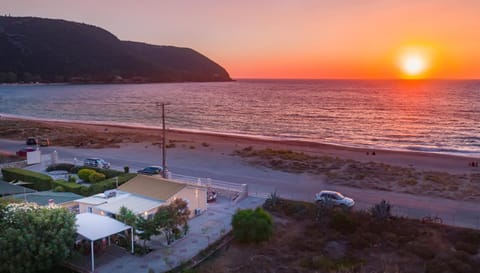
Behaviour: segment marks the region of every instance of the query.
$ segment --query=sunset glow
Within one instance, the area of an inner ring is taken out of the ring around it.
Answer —
[[[141,4],[132,0],[77,1],[73,10],[69,1],[50,0],[48,9],[42,1],[29,1],[25,0],[1,1],[2,12],[14,16],[34,16],[66,19],[95,25],[106,29],[122,40],[137,41],[160,45],[171,45],[191,48],[207,56],[224,67],[233,78],[330,78],[384,79],[401,78],[446,78],[451,79],[480,78],[480,53],[478,49],[480,44],[478,12],[480,8],[480,1],[467,0],[463,1],[436,0],[414,1],[393,0],[389,1],[366,0],[359,4],[342,1],[276,1],[272,0],[252,1],[147,1]],[[398,58],[397,50],[412,41],[427,44],[433,48],[442,48],[442,53],[431,57],[424,55]]]

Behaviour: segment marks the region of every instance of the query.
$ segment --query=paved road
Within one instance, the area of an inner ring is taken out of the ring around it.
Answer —
[[[480,203],[459,201],[433,197],[373,190],[346,187],[330,185],[326,186],[323,182],[321,177],[307,174],[295,174],[280,172],[248,165],[239,158],[228,155],[205,156],[205,151],[177,148],[168,150],[168,169],[174,173],[206,178],[205,177],[237,183],[248,183],[250,192],[260,194],[271,193],[276,189],[280,196],[290,199],[312,201],[314,193],[326,188],[340,191],[346,195],[355,198],[357,209],[367,209],[384,199],[388,201],[393,205],[394,211],[397,215],[420,218],[426,215],[438,215],[448,224],[480,229]],[[124,166],[128,165],[132,172],[149,165],[160,165],[161,151],[158,147],[145,144],[129,144],[119,149],[114,148],[102,149],[79,149],[64,147],[52,147],[42,148],[42,153],[50,153],[56,150],[60,159],[72,162],[75,158],[79,164],[84,158],[96,156],[101,157],[111,162],[113,168],[122,170]],[[0,150],[13,152],[19,149],[23,143],[19,141],[0,140]],[[239,166],[243,168],[233,168],[230,166]]]

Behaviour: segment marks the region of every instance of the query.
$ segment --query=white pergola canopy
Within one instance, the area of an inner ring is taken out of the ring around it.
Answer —
[[[131,227],[123,223],[112,218],[91,213],[82,213],[77,215],[76,214],[77,233],[89,240],[94,241],[100,239],[105,238],[111,235],[119,233],[126,230],[131,229]]]
[[[76,219],[77,233],[86,239],[90,240],[91,246],[91,271],[94,272],[94,250],[93,243],[95,240],[102,239],[129,229],[132,231],[132,236],[131,249],[132,253],[134,252],[133,239],[133,228],[123,223],[112,218],[91,213],[82,213],[76,215]]]

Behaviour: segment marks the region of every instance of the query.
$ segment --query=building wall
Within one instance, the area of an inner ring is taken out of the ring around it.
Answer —
[[[183,199],[183,200],[187,201],[189,209],[190,209],[191,213],[190,217],[195,216],[195,209],[199,209],[204,212],[207,208],[207,188],[203,187],[187,186],[181,190],[176,194],[167,200],[167,204],[170,204],[174,199],[179,198]]]

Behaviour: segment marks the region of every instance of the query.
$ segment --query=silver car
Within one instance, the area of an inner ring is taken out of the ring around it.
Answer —
[[[84,160],[84,165],[86,166],[100,168],[109,169],[111,165],[110,164],[110,163],[100,158],[88,158]]]
[[[315,195],[315,201],[318,203],[323,203],[332,202],[330,203],[336,206],[343,206],[348,208],[352,208],[353,207],[355,203],[353,199],[348,197],[343,196],[341,193],[335,191],[331,191],[323,190],[325,191],[321,191]]]

